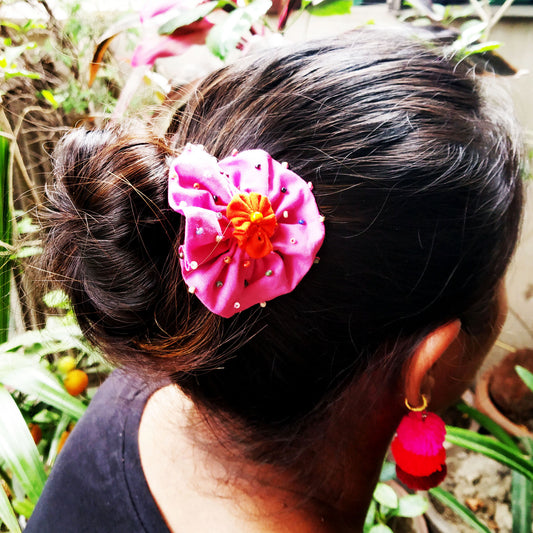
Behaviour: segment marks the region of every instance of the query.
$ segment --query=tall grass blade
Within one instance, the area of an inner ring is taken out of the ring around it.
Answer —
[[[69,394],[52,373],[47,370],[33,358],[17,354],[5,353],[0,356],[0,383],[7,385],[26,394],[35,396],[40,400],[56,408],[77,420],[85,413],[86,406],[83,402]]]
[[[456,407],[459,411],[467,414],[471,418],[477,422],[499,440],[503,443],[517,450],[521,450],[509,434],[500,426],[489,417],[472,407],[463,402],[459,402]]]
[[[446,440],[451,443],[482,454],[497,461],[506,466],[522,474],[533,481],[533,461],[529,460],[520,452],[515,449],[500,442],[491,437],[480,435],[475,432],[468,430],[451,426],[446,426],[447,433]]]
[[[0,525],[2,521],[11,533],[20,533],[21,531],[20,527],[18,523],[14,512],[7,495],[0,484]]]
[[[12,244],[12,217],[10,205],[10,181],[9,177],[10,159],[10,141],[5,137],[0,135],[0,240],[8,244]],[[11,262],[7,254],[0,257],[0,343],[5,342],[8,337],[10,312]]]
[[[59,443],[62,435],[67,429],[71,420],[70,416],[63,413],[55,429],[53,437],[50,446],[48,457],[46,464],[48,467],[52,467],[56,459],[58,453]]]
[[[515,365],[515,370],[518,374],[522,380],[531,391],[533,391],[533,373],[532,373],[524,367],[519,365]]]
[[[429,490],[429,493],[437,500],[451,509],[455,513],[468,525],[473,528],[476,532],[483,533],[491,533],[490,529],[481,522],[479,520],[472,511],[459,502],[454,496],[440,487],[436,487]]]
[[[532,529],[532,516],[533,494],[533,482],[517,472],[512,471],[511,496],[512,525],[512,533],[531,533]]]
[[[0,423],[0,456],[5,462],[8,468],[18,480],[31,502],[36,503],[43,489],[46,479],[46,474],[39,453],[24,419],[11,395],[4,387],[0,386]]]

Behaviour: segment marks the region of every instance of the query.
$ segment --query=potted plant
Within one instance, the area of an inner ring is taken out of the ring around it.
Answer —
[[[533,350],[529,349],[512,350],[501,362],[487,370],[479,379],[476,386],[475,404],[478,409],[497,423],[510,434],[516,437],[527,437],[533,439],[533,432],[525,424],[533,419],[533,393],[527,386],[515,370],[516,365],[524,367],[529,371],[533,371]]]
[[[371,503],[369,507],[363,529],[363,533],[428,533],[428,529],[424,514],[428,508],[428,500],[423,494],[409,494],[395,479],[395,465],[387,460],[383,466],[379,481],[375,489]]]

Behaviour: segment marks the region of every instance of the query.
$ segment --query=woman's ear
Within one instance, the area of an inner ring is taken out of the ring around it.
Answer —
[[[422,405],[422,394],[424,394],[429,402],[433,385],[433,378],[430,371],[434,366],[446,353],[458,336],[461,329],[461,323],[459,319],[454,320],[454,321],[439,327],[427,335],[419,345],[413,355],[406,363],[404,374],[405,397],[411,406],[416,407]]]

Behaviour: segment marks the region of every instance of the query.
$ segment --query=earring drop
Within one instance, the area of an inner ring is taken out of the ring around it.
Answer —
[[[396,435],[391,444],[391,450],[396,463],[396,471],[398,479],[408,487],[415,490],[427,490],[440,484],[446,476],[447,469],[446,464],[446,452],[443,446],[446,433],[444,421],[437,415],[426,410],[428,402],[426,397],[422,394],[422,405],[418,407],[411,406],[406,398],[405,404],[409,411],[402,419],[398,427]]]

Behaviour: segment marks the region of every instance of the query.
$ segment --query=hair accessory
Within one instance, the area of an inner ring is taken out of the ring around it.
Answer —
[[[185,217],[185,236],[179,252],[183,279],[189,288],[194,287],[194,293],[210,311],[227,318],[256,304],[264,307],[267,301],[292,291],[310,269],[324,238],[324,219],[320,214],[314,197],[306,181],[261,150],[233,151],[231,156],[218,161],[199,145],[188,144],[180,155],[171,162],[169,174],[169,206]]]
[[[440,484],[446,476],[446,452],[443,446],[446,433],[444,421],[436,414],[426,411],[427,403],[427,398],[422,394],[422,405],[418,407],[412,407],[406,398],[405,403],[410,412],[403,417],[398,427],[396,435],[391,444],[391,450],[396,463],[396,471],[398,479],[407,486],[415,490],[427,490]]]

